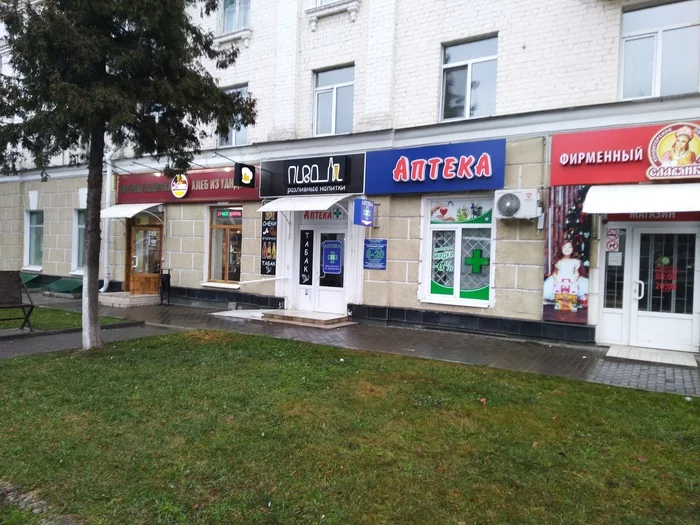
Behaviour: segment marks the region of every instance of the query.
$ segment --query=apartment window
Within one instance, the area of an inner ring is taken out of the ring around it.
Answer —
[[[224,207],[211,209],[210,246],[210,265],[209,280],[215,282],[222,282],[235,283],[240,281],[241,267],[242,227],[242,208],[236,207]]]
[[[232,125],[227,135],[219,137],[219,146],[237,146],[246,145],[248,141],[247,134],[247,126],[242,126],[238,129],[233,125]],[[248,87],[246,86],[241,87],[230,90],[229,92],[239,92],[243,97],[247,97],[248,93]]]
[[[82,271],[85,265],[85,232],[86,210],[82,209],[74,210],[73,248],[73,271]]]
[[[354,85],[354,66],[317,72],[315,80],[315,108],[314,135],[323,135],[349,133],[352,131],[353,117]]]
[[[428,262],[424,266],[425,274],[422,301],[432,303],[487,307],[490,305],[493,267],[491,263],[493,230],[492,217],[493,199],[465,199],[453,197],[425,200],[425,209],[427,233],[423,242],[423,260]]]
[[[700,88],[700,0],[690,0],[626,12],[622,16],[622,56],[621,91],[623,99],[676,95],[686,93],[697,92]]]
[[[497,37],[452,45],[444,46],[443,59],[443,78],[442,119],[449,119],[479,117],[489,116],[495,114],[496,106],[497,43]]]
[[[27,214],[27,225],[25,239],[28,247],[26,261],[28,266],[35,267],[41,267],[43,260],[43,245],[44,223],[44,218],[43,211],[29,211]]]
[[[249,28],[250,8],[250,0],[223,0],[223,32],[226,33],[232,32],[241,29]]]

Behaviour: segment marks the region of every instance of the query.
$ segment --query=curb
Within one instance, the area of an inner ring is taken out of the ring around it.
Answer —
[[[4,334],[0,335],[0,340],[16,339],[32,337],[37,337],[55,335],[74,333],[78,333],[82,332],[82,327],[73,328],[57,330],[43,331],[35,331],[24,333]],[[143,321],[127,321],[129,322],[117,323],[101,326],[100,329],[103,330],[126,328],[142,326],[147,324]]]

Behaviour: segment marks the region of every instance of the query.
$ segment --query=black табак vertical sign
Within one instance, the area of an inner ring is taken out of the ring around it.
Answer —
[[[301,230],[300,251],[300,261],[299,284],[302,285],[313,285],[313,244],[314,230]]]
[[[277,235],[277,212],[262,212],[261,243],[261,275],[276,275]]]

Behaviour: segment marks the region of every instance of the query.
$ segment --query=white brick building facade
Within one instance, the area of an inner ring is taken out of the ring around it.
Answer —
[[[316,6],[316,0],[251,0],[250,31],[244,40],[223,35],[221,45],[236,45],[241,49],[237,63],[227,71],[212,70],[223,89],[248,84],[249,91],[258,101],[258,123],[248,131],[248,143],[255,144],[312,137],[314,71],[349,64],[355,65],[354,133],[432,125],[440,122],[442,49],[444,44],[494,36],[498,39],[497,101],[496,116],[617,102],[620,98],[619,75],[621,18],[623,10],[650,4],[644,0],[441,0],[430,2],[411,0],[360,0],[355,22],[345,11],[319,18],[312,31],[306,12]],[[218,13],[201,21],[203,26],[221,36],[222,14]],[[0,35],[0,56],[5,74],[9,73],[7,49]],[[204,148],[216,146],[212,139]],[[338,4],[354,3],[341,0]]]
[[[235,45],[240,50],[236,64],[226,71],[211,70],[223,90],[245,86],[258,103],[258,121],[247,130],[247,145],[221,146],[216,136],[203,143],[203,153],[195,158],[197,165],[223,169],[239,162],[256,164],[291,159],[361,154],[371,151],[500,139],[506,141],[503,189],[545,189],[550,185],[552,136],[568,132],[651,124],[700,120],[700,89],[677,96],[622,101],[623,13],[650,6],[649,0],[343,0],[318,6],[316,0],[250,0],[249,24],[244,28],[222,35],[224,20],[222,11],[202,21],[222,46]],[[347,239],[356,250],[367,237],[389,239],[387,271],[356,269],[350,282],[358,281],[345,303],[368,309],[383,309],[385,319],[391,309],[423,310],[433,315],[470,315],[488,319],[494,327],[500,319],[542,322],[542,281],[545,273],[545,232],[533,222],[499,222],[493,227],[494,265],[489,305],[433,303],[421,296],[429,255],[422,195],[378,195],[375,199],[380,205],[378,229],[365,229],[359,238],[350,230]],[[188,298],[199,298],[208,289],[223,290],[217,301],[232,291],[284,299],[294,309],[301,300],[295,280],[298,263],[298,231],[306,223],[299,217],[280,222],[279,230],[289,239],[277,252],[277,270],[292,275],[265,283],[261,274],[261,220],[257,202],[239,202],[243,221],[240,263],[240,284],[209,283],[212,251],[209,235],[212,209],[219,204],[167,204],[163,265],[173,269],[173,285],[189,292]],[[446,46],[496,37],[495,111],[484,118],[442,120],[444,51]],[[0,201],[14,207],[3,212],[12,229],[0,236],[0,268],[14,269],[21,265],[21,222],[27,191],[63,192],[56,185],[61,178],[85,178],[85,169],[65,167],[59,158],[48,183],[39,184],[33,170],[0,181]],[[314,137],[316,73],[353,65],[352,133]],[[598,238],[592,238],[588,322],[593,327],[603,314]],[[128,280],[125,228],[117,223],[111,234],[110,278],[115,281]],[[67,222],[60,239],[47,245],[47,266],[64,276],[71,239]],[[128,152],[121,151],[115,164],[117,171],[143,173],[149,169],[133,165]],[[58,210],[45,214],[49,224],[69,215]],[[7,72],[7,48],[0,42],[3,71]],[[159,169],[155,161],[141,158],[140,163]],[[700,27],[700,14],[688,9],[689,24],[696,15]],[[384,176],[367,168],[366,179]],[[696,10],[697,0],[685,0]],[[663,0],[652,5],[675,4]]]

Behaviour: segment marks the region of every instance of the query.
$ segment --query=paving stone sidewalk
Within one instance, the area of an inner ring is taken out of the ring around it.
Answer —
[[[0,339],[0,358],[6,358],[80,348],[82,344],[82,334],[78,332],[40,335],[29,337],[19,335],[13,339]],[[144,338],[149,336],[169,334],[180,330],[175,328],[148,325],[123,328],[114,328],[102,331],[102,338],[104,343]]]
[[[563,377],[610,385],[695,396],[700,396],[700,371],[691,368],[630,361],[604,357],[606,349],[594,347],[580,347],[530,341],[517,341],[503,338],[445,331],[419,330],[361,324],[333,329],[323,329],[257,321],[214,317],[209,314],[219,310],[174,305],[170,306],[147,306],[124,309],[100,307],[100,314],[123,317],[148,323],[150,328],[171,327],[194,329],[210,328],[289,339],[345,348],[398,354]],[[80,302],[38,296],[34,299],[37,304],[80,311]],[[0,356],[4,350],[0,340]]]

